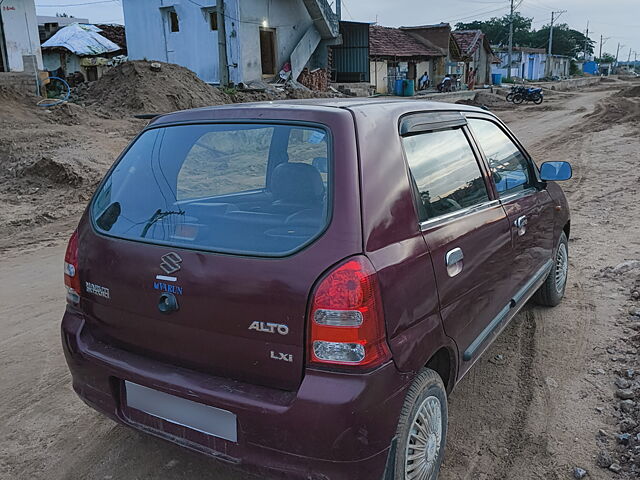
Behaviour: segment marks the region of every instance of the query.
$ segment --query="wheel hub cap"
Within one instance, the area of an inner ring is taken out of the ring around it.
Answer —
[[[562,242],[559,247],[556,260],[555,279],[555,285],[557,293],[562,293],[564,288],[567,277],[568,269],[568,255],[566,245]]]
[[[409,431],[409,435],[405,455],[405,480],[411,480],[415,479],[424,480],[430,479],[436,467],[442,443],[442,419],[440,399],[429,395],[421,404],[417,410]]]

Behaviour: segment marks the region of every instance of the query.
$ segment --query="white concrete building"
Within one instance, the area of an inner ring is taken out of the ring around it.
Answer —
[[[35,5],[34,0],[3,0],[0,7],[0,72],[11,72],[34,71],[43,67]],[[31,65],[24,65],[23,56],[27,62],[31,62]]]
[[[326,67],[327,47],[338,38],[338,21],[326,0],[223,0],[224,25],[220,25],[215,0],[201,0],[197,3],[183,0],[123,0],[127,42],[129,58],[133,60],[145,59],[176,63],[192,70],[203,80],[210,83],[220,82],[219,33],[225,31],[226,66],[230,82],[236,83],[273,78],[288,61],[291,65],[293,79],[297,77],[305,66]]]
[[[528,80],[538,80],[546,76],[546,69],[547,55],[546,51],[542,49],[523,47],[514,47],[512,55],[511,76]],[[501,64],[493,64],[491,73],[500,73],[505,79],[508,75],[508,51],[500,50],[494,54],[501,60]]]

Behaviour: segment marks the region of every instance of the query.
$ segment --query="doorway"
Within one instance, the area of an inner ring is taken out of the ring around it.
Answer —
[[[276,75],[276,56],[275,29],[260,27],[260,48],[262,71],[263,75]]]

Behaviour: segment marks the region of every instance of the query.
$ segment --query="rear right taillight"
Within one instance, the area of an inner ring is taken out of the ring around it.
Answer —
[[[309,350],[309,360],[311,364],[329,364],[371,368],[379,365],[390,359],[390,353],[387,343],[380,291],[375,270],[370,261],[365,256],[356,256],[338,266],[322,279],[313,294],[310,313]]]
[[[76,229],[70,238],[65,255],[64,262],[64,281],[67,291],[67,302],[71,304],[78,305],[80,298],[81,285],[78,273],[78,233]]]

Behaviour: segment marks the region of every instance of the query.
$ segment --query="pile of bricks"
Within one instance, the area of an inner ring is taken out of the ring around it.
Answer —
[[[305,68],[301,73],[298,78],[298,82],[310,89],[316,91],[327,91],[329,83],[329,75],[326,69],[315,69],[310,71],[309,69]]]

